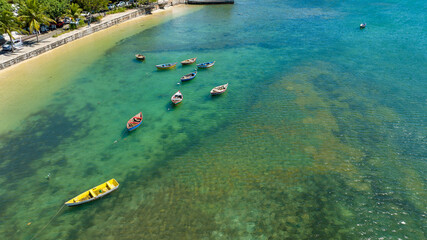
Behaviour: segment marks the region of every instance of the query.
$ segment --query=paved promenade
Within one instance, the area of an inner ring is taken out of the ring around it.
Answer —
[[[39,55],[45,52],[67,43],[101,30],[139,16],[144,15],[144,10],[138,9],[133,9],[125,12],[107,15],[102,18],[100,22],[92,23],[88,26],[85,26],[75,30],[63,34],[57,37],[52,36],[63,31],[61,28],[44,34],[39,35],[39,42],[37,42],[35,36],[25,36],[24,45],[22,49],[12,52],[0,51],[0,70]]]

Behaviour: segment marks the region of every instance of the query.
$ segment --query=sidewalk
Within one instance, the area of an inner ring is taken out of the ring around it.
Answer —
[[[141,9],[132,9],[125,12],[107,15],[102,18],[100,22],[91,23],[90,26],[85,26],[75,30],[63,34],[57,37],[52,36],[63,31],[62,29],[51,31],[47,33],[39,35],[39,42],[36,42],[36,37],[31,37],[24,41],[24,46],[22,49],[12,52],[0,51],[0,70],[39,55],[45,52],[77,39],[91,34],[128,20],[145,14],[145,11]]]

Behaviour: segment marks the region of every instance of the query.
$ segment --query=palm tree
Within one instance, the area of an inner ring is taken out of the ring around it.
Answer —
[[[22,32],[22,30],[19,25],[18,20],[13,14],[12,12],[5,10],[4,10],[0,12],[0,31],[3,35],[3,33],[7,33],[10,39],[12,52],[13,52],[14,48],[13,44],[13,40],[12,31],[18,31]]]
[[[78,19],[80,15],[82,11],[82,10],[78,4],[77,3],[73,3],[69,6],[71,7],[67,10],[67,15],[69,15],[73,21],[76,21],[77,17]]]
[[[50,22],[54,22],[54,20],[50,19],[45,13],[46,8],[37,1],[39,0],[26,0],[19,3],[20,7],[18,14],[20,14],[19,15],[18,19],[26,23],[29,28],[29,31],[32,32],[36,31],[37,41],[38,42],[39,41],[38,37],[40,28],[40,24],[46,24],[46,25]]]

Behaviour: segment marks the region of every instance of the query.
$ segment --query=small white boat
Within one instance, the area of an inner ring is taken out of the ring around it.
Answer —
[[[183,96],[181,92],[179,91],[175,93],[171,98],[172,103],[176,104],[174,105],[181,103],[183,99]]]
[[[195,63],[195,62],[197,58],[192,58],[182,61],[181,62],[182,65],[187,65]]]
[[[208,68],[212,67],[215,63],[215,61],[210,61],[212,62],[208,62],[197,64],[198,69],[199,68]]]
[[[145,56],[141,54],[136,54],[135,56],[137,57],[135,58],[142,61],[145,60]]]
[[[219,95],[223,93],[227,90],[228,86],[228,82],[227,84],[221,85],[214,88],[210,91],[210,94],[213,95]]]

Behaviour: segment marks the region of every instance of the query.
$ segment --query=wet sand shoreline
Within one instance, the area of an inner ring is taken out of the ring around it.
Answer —
[[[24,120],[33,113],[37,111],[52,98],[57,90],[68,84],[70,80],[83,69],[92,64],[104,54],[106,50],[113,46],[123,39],[162,23],[172,18],[181,16],[201,8],[200,6],[191,6],[183,4],[157,11],[150,15],[144,15],[124,22],[75,40],[20,63],[11,66],[0,71],[0,109],[0,116],[4,116],[0,121],[0,133],[4,133],[8,129],[13,129],[19,126],[19,122]],[[139,53],[144,49],[134,49]],[[134,58],[135,51],[131,57]]]
[[[97,32],[102,31],[131,20],[135,20],[157,14],[160,12],[170,11],[174,7],[182,6],[182,4],[171,6],[162,9],[158,9],[151,12],[153,14],[146,14],[144,10],[140,9],[133,9],[120,13],[106,15],[99,23],[93,23],[89,26],[82,27],[73,31],[63,34],[57,37],[51,37],[43,40],[35,44],[24,46],[23,49],[14,52],[6,53],[0,55],[0,72],[5,69],[18,64],[25,62],[30,59],[35,58],[58,47],[66,45],[78,39],[83,38]]]

